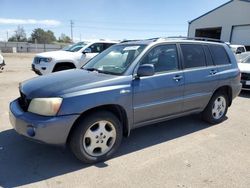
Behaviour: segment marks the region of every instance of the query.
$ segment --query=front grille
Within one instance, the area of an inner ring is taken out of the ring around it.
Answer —
[[[250,73],[241,73],[241,80],[250,80]]]
[[[23,94],[21,91],[20,94],[20,98],[18,100],[20,107],[25,111],[27,111],[31,100],[27,99],[28,98],[24,95],[26,94]]]
[[[35,57],[34,60],[34,64],[40,64],[40,58],[39,57]]]

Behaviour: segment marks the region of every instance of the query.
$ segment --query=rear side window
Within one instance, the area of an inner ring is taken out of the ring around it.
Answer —
[[[215,45],[210,45],[209,48],[211,52],[212,56],[213,59],[215,64],[217,65],[221,65],[230,64],[230,61],[228,56],[223,46]]]
[[[204,51],[202,46],[197,44],[180,44],[183,56],[184,62],[184,67],[187,68],[201,67],[206,66],[206,61]]]
[[[207,66],[213,66],[214,64],[212,59],[211,54],[209,50],[208,46],[204,45],[203,47],[204,49],[206,60]]]

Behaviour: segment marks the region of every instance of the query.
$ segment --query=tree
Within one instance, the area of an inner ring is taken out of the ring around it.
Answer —
[[[31,35],[31,40],[34,44],[36,40],[38,44],[39,43],[51,43],[55,41],[56,41],[56,37],[55,37],[53,32],[49,30],[47,31],[42,30],[44,29],[38,28],[34,30],[33,31]]]
[[[15,29],[15,34],[11,37],[7,40],[9,41],[14,42],[26,42],[27,40],[25,30],[22,28],[24,27],[18,26],[16,30]]]
[[[71,41],[70,37],[66,35],[63,33],[62,33],[58,40],[58,42],[69,43],[71,43]]]

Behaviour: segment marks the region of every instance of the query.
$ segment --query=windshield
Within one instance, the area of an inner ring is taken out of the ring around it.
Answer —
[[[246,63],[250,64],[250,56],[248,56],[248,57],[244,59],[242,63]]]
[[[99,72],[111,74],[120,75],[126,71],[126,70],[139,54],[143,51],[146,46],[147,45],[140,45],[132,44],[134,45],[129,44],[130,45],[126,44],[122,45],[115,45],[109,48],[105,51],[101,53],[87,63],[87,64],[82,68],[86,70],[95,71],[94,70]]]
[[[75,44],[67,47],[62,50],[72,52],[77,52],[78,51],[84,47],[89,43],[86,42],[79,42]]]
[[[244,53],[238,54],[237,53],[236,58],[239,62],[243,61],[248,57],[250,57],[250,53],[246,52]]]

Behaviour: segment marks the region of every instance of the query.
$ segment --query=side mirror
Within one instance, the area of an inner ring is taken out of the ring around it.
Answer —
[[[92,49],[91,51],[91,48],[87,48],[83,51],[84,55],[86,53],[91,53]]]
[[[137,71],[137,77],[151,76],[154,75],[155,71],[154,65],[150,64],[143,64],[145,65],[140,65]]]

